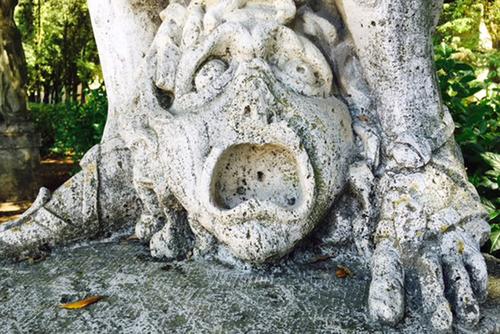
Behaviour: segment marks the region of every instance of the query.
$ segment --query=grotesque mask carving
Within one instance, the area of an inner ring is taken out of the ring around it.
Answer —
[[[111,107],[104,142],[91,150],[82,161],[82,171],[51,195],[44,189],[33,206],[18,220],[0,227],[0,255],[19,255],[39,250],[42,245],[53,245],[94,237],[134,224],[137,237],[149,244],[153,256],[179,260],[192,254],[236,258],[254,264],[277,261],[309,237],[316,240],[306,245],[310,250],[333,245],[360,256],[371,268],[372,278],[368,302],[372,319],[393,324],[403,317],[406,287],[420,286],[424,309],[436,330],[450,330],[453,319],[450,302],[458,320],[474,325],[479,321],[479,302],[486,297],[487,271],[479,249],[490,233],[476,192],[467,181],[463,164],[452,137],[453,122],[440,100],[432,68],[429,37],[440,1],[274,1],[240,0],[173,1],[165,8],[165,0],[128,1],[121,7],[97,0],[89,1],[106,78]],[[161,9],[162,24],[150,18]],[[120,28],[124,25],[134,27],[135,34]],[[109,31],[122,38],[110,38]],[[401,26],[398,17],[408,23]]]
[[[217,19],[213,13],[219,8],[194,4],[186,8],[176,4],[170,6],[163,12],[164,20],[145,68],[151,89],[141,92],[138,108],[142,114],[133,113],[131,119],[148,119],[136,132],[137,122],[131,122],[133,155],[141,159],[147,150],[147,161],[159,160],[159,170],[149,171],[150,165],[137,164],[136,178],[145,179],[154,174],[147,183],[154,184],[160,193],[170,192],[187,212],[189,223],[197,231],[204,230],[231,249],[236,256],[256,263],[286,254],[316,226],[346,183],[348,167],[353,157],[354,147],[350,116],[346,106],[332,94],[333,75],[327,60],[313,43],[284,25],[291,17],[286,17],[272,4],[258,3],[233,11],[223,12]],[[143,133],[153,134],[146,137],[152,143],[147,148],[133,143],[145,140]],[[293,15],[294,4],[289,4],[288,15]],[[169,95],[174,103],[163,103]],[[168,186],[164,189],[158,189],[157,183]]]

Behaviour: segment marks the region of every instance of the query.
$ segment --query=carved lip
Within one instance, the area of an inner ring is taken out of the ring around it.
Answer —
[[[255,134],[252,130],[236,142],[214,147],[207,158],[199,185],[198,191],[202,205],[208,214],[213,217],[232,225],[236,223],[252,220],[280,222],[296,221],[307,217],[314,203],[315,182],[313,170],[307,153],[300,143],[300,138],[285,124],[278,123],[269,126]]]

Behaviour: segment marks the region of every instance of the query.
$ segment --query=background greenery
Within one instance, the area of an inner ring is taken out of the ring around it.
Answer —
[[[441,21],[434,36],[436,67],[444,102],[450,110],[456,124],[455,137],[462,150],[470,181],[475,185],[485,206],[488,210],[492,227],[492,235],[489,250],[493,252],[500,250],[500,107],[499,86],[500,76],[498,69],[500,62],[499,42],[500,0],[457,0],[445,4]]]
[[[104,88],[85,91],[86,95],[85,102],[69,102],[54,104],[31,103],[30,106],[37,129],[41,135],[42,140],[41,153],[42,156],[53,155],[60,155],[64,156],[69,155],[76,161],[80,160],[89,149],[100,141],[103,132],[107,114],[107,98]]]
[[[102,79],[100,71],[98,54],[92,31],[86,0],[73,0],[69,1],[53,0],[20,0],[16,10],[15,16],[22,38],[28,66],[28,89],[30,101],[55,104],[64,101],[84,101],[85,97],[84,91],[90,86],[97,86]]]
[[[72,155],[77,161],[91,147],[100,140],[106,119],[107,104],[98,57],[85,0],[62,1],[58,0],[21,0],[16,12],[16,18],[21,31],[28,64],[29,76],[28,93],[37,127],[43,138],[42,154]],[[456,123],[456,138],[463,151],[465,163],[471,181],[476,187],[490,215],[493,233],[488,248],[492,253],[500,249],[500,190],[499,79],[498,66],[500,62],[499,44],[500,0],[447,0],[441,20],[434,37],[437,73],[444,102],[449,108]]]

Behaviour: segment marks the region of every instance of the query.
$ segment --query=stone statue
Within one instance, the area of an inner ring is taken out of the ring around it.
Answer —
[[[92,238],[135,224],[135,235],[149,245],[153,256],[172,260],[203,256],[260,265],[315,247],[345,247],[370,264],[372,277],[368,303],[373,320],[394,324],[404,316],[405,290],[419,287],[424,308],[436,330],[450,330],[453,319],[473,326],[480,318],[479,303],[486,298],[487,271],[478,247],[488,239],[489,227],[477,194],[467,180],[459,151],[453,139],[453,121],[441,102],[433,69],[430,36],[442,4],[438,1],[340,0],[309,1],[211,0],[190,1],[88,0],[110,100],[109,118],[102,144],[95,147],[82,159],[82,171],[51,195],[43,188],[36,202],[19,220],[0,227],[0,253],[12,256],[28,254],[44,247]]]
[[[10,0],[5,0],[0,5],[0,34],[1,38],[0,49],[0,88],[1,86],[0,95],[0,123],[12,123],[18,121],[24,121],[29,118],[26,106],[25,82],[26,74],[26,67],[25,58],[21,42],[21,36],[14,23],[14,9],[18,1]]]
[[[17,0],[3,0],[0,4],[0,158],[0,202],[10,201],[15,202],[34,198],[37,189],[35,171],[39,163],[39,136],[35,132],[26,103],[27,98],[25,89],[27,72],[25,57],[22,46],[21,35],[14,22],[14,10],[18,2]]]

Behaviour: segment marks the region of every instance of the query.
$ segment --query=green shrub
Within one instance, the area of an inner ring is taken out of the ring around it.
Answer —
[[[500,0],[455,0],[444,4],[443,13],[434,38],[437,71],[444,103],[448,106],[456,124],[455,137],[461,147],[470,181],[477,189],[485,206],[489,212],[492,229],[490,252],[500,251],[500,137],[499,133],[500,121],[500,102],[499,89],[500,77],[498,71],[500,60],[498,23],[500,18]]]
[[[456,124],[455,138],[461,147],[470,181],[477,189],[485,206],[489,212],[493,231],[490,251],[493,252],[500,249],[499,231],[500,227],[500,160],[500,99],[498,83],[499,76],[497,71],[500,58],[496,52],[481,55],[487,62],[484,67],[476,66],[456,60],[460,51],[455,50],[442,41],[435,49],[437,73],[444,102],[450,110]]]
[[[42,143],[41,152],[42,156],[47,154],[70,155],[77,161],[93,146],[98,143],[101,139],[106,121],[107,111],[108,107],[106,93],[103,88],[95,90],[90,90],[86,92],[86,103],[80,103],[71,102],[53,105],[47,104],[30,104],[36,127],[42,138]]]

